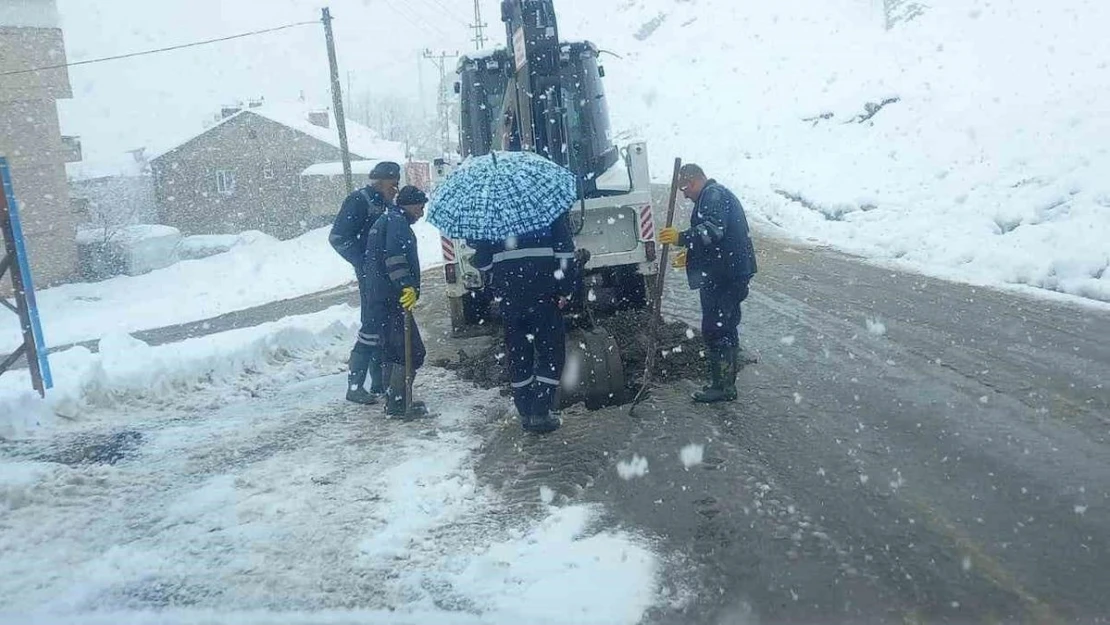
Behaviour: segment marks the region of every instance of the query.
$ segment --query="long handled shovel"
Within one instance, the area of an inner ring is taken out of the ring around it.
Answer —
[[[412,327],[413,321],[412,312],[405,310],[405,414],[407,418],[412,418],[412,389],[414,380],[412,346]]]
[[[659,327],[662,322],[661,303],[664,287],[666,269],[669,264],[669,244],[663,244],[661,252],[661,258],[656,280],[651,308],[650,346],[646,359],[646,365],[642,386],[632,401],[629,410],[629,415],[632,416],[637,405],[642,399],[651,383],[651,375],[654,367],[658,346]],[[672,227],[676,203],[680,171],[682,164],[681,158],[675,158],[673,176],[669,194],[666,227]]]

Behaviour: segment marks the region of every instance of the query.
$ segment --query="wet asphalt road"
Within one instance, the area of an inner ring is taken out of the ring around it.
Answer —
[[[1110,623],[1110,374],[1110,314],[875,267],[832,251],[762,236],[756,240],[761,270],[744,305],[743,347],[759,359],[739,375],[740,399],[732,404],[696,408],[686,399],[695,382],[658,388],[632,419],[623,410],[569,411],[563,431],[538,441],[521,437],[512,426],[491,433],[479,474],[531,506],[540,484],[554,488],[564,498],[605,503],[612,524],[642,531],[668,558],[664,583],[675,602],[650,614],[651,623]],[[144,340],[159,343],[354,301],[349,288],[327,294],[235,314],[223,320],[146,332]],[[419,313],[432,358],[454,356],[460,343],[448,339],[441,290],[428,287]],[[698,327],[698,302],[677,273],[671,273],[663,312]],[[648,459],[649,472],[641,478],[622,480],[614,465],[635,455]],[[679,449],[691,443],[704,444],[704,462],[686,469],[679,460]],[[433,285],[438,270],[425,273]]]
[[[757,240],[761,271],[744,306],[743,345],[759,359],[740,373],[740,400],[730,405],[695,407],[684,396],[696,387],[659,389],[643,409],[621,459],[638,453],[650,462],[648,475],[626,482],[613,470],[602,472],[583,496],[606,503],[618,523],[644,530],[682,557],[671,564],[673,591],[697,595],[686,608],[656,611],[651,620],[658,623],[1110,623],[1110,387],[1110,315],[880,268],[830,251],[762,237]],[[668,315],[697,325],[698,306],[679,274],[670,276],[664,308]],[[704,443],[706,462],[688,470],[678,461],[678,449],[689,443]]]

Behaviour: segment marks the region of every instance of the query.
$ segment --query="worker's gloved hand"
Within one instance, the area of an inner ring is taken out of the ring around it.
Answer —
[[[418,295],[415,288],[410,286],[411,287],[403,287],[400,298],[400,302],[403,308],[407,311],[412,311],[414,308],[418,300]]]
[[[687,250],[683,249],[678,252],[672,261],[672,267],[679,269],[687,267]]]
[[[677,228],[671,227],[665,227],[660,230],[659,239],[660,243],[668,245],[675,245],[679,243],[680,232]]]

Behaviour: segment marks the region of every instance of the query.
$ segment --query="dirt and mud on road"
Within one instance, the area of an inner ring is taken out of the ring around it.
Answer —
[[[705,345],[699,332],[682,321],[665,321],[659,328],[657,348],[659,352],[652,373],[653,383],[664,384],[684,379],[697,379],[705,376]],[[650,313],[642,310],[625,311],[597,319],[595,324],[612,334],[619,349],[628,387],[639,389],[645,368],[647,355],[651,348]],[[461,377],[483,388],[508,387],[507,353],[501,328],[495,328],[488,344],[459,350],[456,359],[440,358],[435,364],[456,372]],[[750,365],[755,360],[745,356],[741,361]]]

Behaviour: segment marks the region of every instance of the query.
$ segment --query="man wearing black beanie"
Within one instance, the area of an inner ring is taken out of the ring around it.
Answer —
[[[380,320],[382,343],[382,364],[383,376],[387,384],[385,409],[388,416],[409,418],[427,416],[427,410],[422,402],[412,402],[411,411],[406,412],[405,397],[407,384],[405,366],[405,342],[404,338],[406,314],[414,309],[420,293],[420,266],[417,241],[412,225],[423,216],[427,196],[415,186],[405,186],[398,194],[395,205],[389,206],[369,231],[367,250],[367,276],[371,291],[371,317]],[[412,331],[412,359],[414,372],[422,366],[426,355],[425,347],[414,321]]]
[[[329,242],[336,251],[354,267],[360,293],[361,321],[358,337],[350,355],[346,400],[360,404],[373,404],[384,391],[380,353],[381,335],[374,321],[368,318],[369,310],[370,287],[366,279],[367,247],[367,233],[395,198],[399,184],[401,168],[396,162],[384,161],[376,164],[370,173],[368,185],[350,194],[343,203],[330,232]],[[371,378],[371,388],[368,392],[364,386],[368,373]]]

